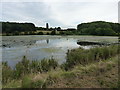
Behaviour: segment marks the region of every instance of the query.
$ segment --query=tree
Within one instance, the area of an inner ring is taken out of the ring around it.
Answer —
[[[120,25],[120,24],[116,23],[113,23],[101,21],[95,21],[97,22],[84,23],[77,25],[77,32],[79,32],[84,35],[102,35],[100,36],[104,35],[102,36],[109,35],[118,35],[118,34],[120,31],[119,29]]]
[[[23,23],[9,22],[2,22],[2,32],[5,33],[14,33],[18,32],[16,33],[25,32],[36,31],[35,25],[32,23]]]
[[[57,29],[58,31],[61,30],[61,27],[58,27]]]
[[[44,33],[43,32],[39,32],[38,35],[43,35]]]
[[[51,33],[51,35],[56,35],[56,30],[53,30]]]

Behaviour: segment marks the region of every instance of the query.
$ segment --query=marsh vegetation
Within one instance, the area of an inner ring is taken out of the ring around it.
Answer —
[[[3,36],[3,40],[2,45],[3,53],[2,60],[3,58],[2,67],[2,84],[3,88],[45,88],[56,87],[54,88],[61,87],[78,87],[80,88],[93,87],[93,88],[97,87],[107,88],[105,87],[114,88],[120,87],[118,85],[119,82],[118,79],[118,45],[108,45],[96,46],[98,45],[93,46],[89,45],[90,46],[82,46],[77,44],[78,41],[84,41],[89,42],[87,41],[93,42],[93,41],[101,43],[118,43],[118,37],[113,36],[107,37],[109,36],[52,36],[46,35],[38,36],[34,36],[30,35],[32,36]],[[83,82],[85,83],[80,83]]]
[[[57,87],[100,87],[104,88],[105,87],[114,88],[118,88],[118,81],[119,83],[117,76],[118,78],[118,45],[110,45],[112,46],[107,46],[92,48],[87,50],[80,48],[71,50],[67,52],[67,57],[66,62],[60,65],[54,58],[48,59],[44,59],[40,61],[31,61],[26,58],[26,56],[23,56],[22,60],[16,64],[15,68],[13,69],[6,63],[8,62],[3,62],[2,65],[3,73],[2,71],[3,79],[2,77],[3,87],[5,88],[9,87],[26,88],[38,88]],[[83,81],[84,81],[84,83],[80,83]]]

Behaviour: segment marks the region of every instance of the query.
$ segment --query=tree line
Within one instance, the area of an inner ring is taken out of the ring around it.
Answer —
[[[35,25],[32,23],[23,23],[9,22],[1,22],[2,24],[2,33],[11,34],[9,33],[13,34],[17,34],[16,35],[22,32],[29,32],[36,31]]]
[[[95,35],[104,36],[109,35],[107,36],[112,35],[119,35],[120,31],[120,24],[119,23],[115,23],[102,21],[95,21],[97,22],[84,23],[77,25],[77,29],[79,33],[79,34],[84,35]]]
[[[49,29],[42,27],[34,27],[36,26],[32,23],[23,23],[9,22],[0,22],[1,23],[2,23],[2,34],[6,33],[4,34],[9,35],[21,35],[23,33],[25,35],[41,35],[45,34],[42,32],[48,30],[53,32],[49,33],[46,34],[48,35],[56,35],[55,31],[56,32],[57,31],[59,31],[59,33],[57,33],[57,35],[90,35],[105,36],[118,36],[120,32],[120,25],[119,23],[115,23],[102,21],[94,21],[96,22],[82,23],[77,25],[77,29],[72,30],[67,29],[63,31],[61,28],[62,27],[53,28],[49,28]],[[37,33],[36,32],[36,31],[41,31]]]

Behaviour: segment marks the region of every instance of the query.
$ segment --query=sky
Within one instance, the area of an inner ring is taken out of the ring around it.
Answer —
[[[60,26],[62,28],[76,28],[78,24],[83,23],[85,23],[95,21],[101,21],[114,22],[118,22],[118,2],[119,0],[81,0],[1,0],[0,9],[0,21],[19,22],[30,22],[35,24],[35,26],[44,27],[46,23],[49,23],[49,26],[52,27],[58,27]]]

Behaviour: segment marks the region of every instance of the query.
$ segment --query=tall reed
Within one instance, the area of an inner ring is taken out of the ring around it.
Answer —
[[[61,65],[61,67],[65,69],[66,70],[68,70],[78,64],[86,65],[87,64],[94,62],[99,62],[101,60],[106,60],[106,59],[116,55],[118,54],[118,45],[110,45],[112,46],[107,46],[92,48],[87,50],[80,48],[72,50],[67,52],[67,55],[66,62]]]

